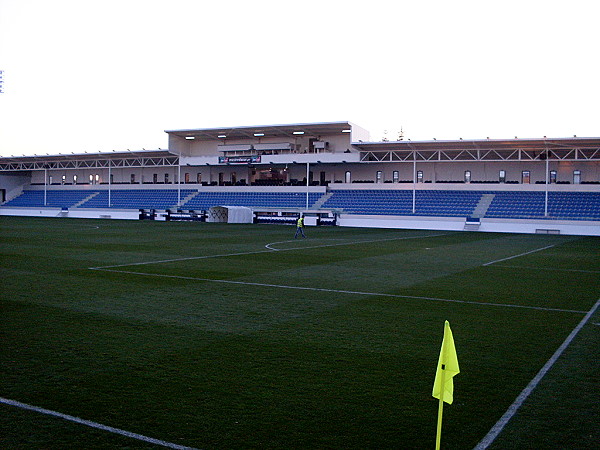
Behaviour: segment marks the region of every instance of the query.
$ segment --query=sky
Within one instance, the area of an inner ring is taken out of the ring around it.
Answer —
[[[600,4],[597,0],[544,1],[532,0],[473,1],[383,0],[289,0],[0,0],[0,70],[4,71],[0,101],[0,156],[95,152],[168,148],[166,130],[322,122],[350,121],[370,131],[372,141],[395,140],[402,129],[405,139],[486,139],[600,136],[599,30]]]

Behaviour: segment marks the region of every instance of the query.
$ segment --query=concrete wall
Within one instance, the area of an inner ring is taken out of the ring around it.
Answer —
[[[532,234],[543,232],[547,232],[571,235],[579,235],[600,236],[600,222],[580,221],[519,220],[515,219],[482,219],[479,232],[523,233]],[[436,231],[463,231],[465,224],[465,218],[404,217],[400,216],[371,216],[343,214],[337,219],[340,226],[356,227],[379,228],[415,229],[422,229]]]
[[[9,200],[19,195],[22,191],[24,186],[28,185],[30,180],[30,172],[2,172],[0,175],[0,189],[5,189],[5,200]]]
[[[120,219],[139,220],[139,211],[121,210],[79,209],[71,209],[66,212],[61,210],[61,208],[0,208],[0,216],[14,216],[37,217],[54,217],[100,219]]]

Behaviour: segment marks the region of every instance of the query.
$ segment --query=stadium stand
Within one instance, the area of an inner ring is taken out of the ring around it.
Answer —
[[[119,209],[172,209],[177,207],[179,197],[182,201],[181,208],[199,210],[203,210],[215,206],[238,206],[280,208],[304,208],[306,204],[306,194],[297,192],[201,192],[189,189],[182,189],[180,193],[175,189],[147,189],[143,190],[112,190],[110,194],[110,208]],[[107,190],[97,191],[74,191],[48,190],[46,197],[46,206],[72,208],[76,206],[83,208],[109,208],[109,194]],[[21,195],[6,203],[2,206],[27,207],[44,207],[44,191],[24,191]],[[309,193],[309,206],[313,205],[320,197],[320,193]]]
[[[488,218],[590,220],[600,220],[600,193],[590,192],[548,192],[548,215],[546,215],[545,192],[502,191],[416,190],[415,213],[413,213],[413,190],[357,189],[330,190],[327,194],[309,193],[309,207],[320,204],[321,209],[340,210],[346,214],[451,217],[469,217],[473,216],[483,196],[494,197],[479,216]],[[110,209],[172,209],[207,210],[214,206],[243,206],[257,208],[306,208],[306,193],[296,192],[206,192],[190,189],[164,189],[124,190],[111,190],[110,199]],[[107,190],[94,191],[84,190],[48,190],[45,195],[42,190],[25,190],[17,197],[3,204],[8,207],[20,207],[109,208],[109,194]]]

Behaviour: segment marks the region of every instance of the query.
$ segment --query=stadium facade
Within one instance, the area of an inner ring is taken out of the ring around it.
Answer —
[[[319,219],[332,219],[341,226],[357,226],[600,235],[600,138],[572,138],[447,140],[414,141],[406,140],[372,142],[367,131],[350,122],[337,122],[174,130],[167,130],[169,149],[0,158],[0,215],[126,218],[139,218],[143,209],[158,211],[156,218],[165,217],[164,211],[188,213],[205,211],[212,207],[233,206],[251,208],[255,217],[284,222],[301,212]]]

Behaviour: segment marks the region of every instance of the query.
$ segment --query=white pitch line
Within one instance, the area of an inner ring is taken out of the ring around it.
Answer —
[[[298,249],[298,247],[293,248],[289,249],[285,249],[273,248],[272,246],[278,244],[294,242],[298,242],[297,238],[292,240],[290,240],[274,242],[267,244],[264,247],[270,250],[276,251],[289,250]],[[346,240],[346,242],[341,244],[333,244],[336,245],[353,244],[357,242],[357,241],[352,242],[352,241],[347,242],[349,241]],[[327,238],[323,238],[321,239],[331,240],[335,240],[339,241],[345,239],[331,238],[332,239]],[[367,241],[358,241],[361,242],[369,242]],[[394,238],[397,239],[401,239],[399,238]],[[301,247],[304,248],[308,248],[306,247]]]
[[[350,245],[396,240],[402,240],[417,239],[444,236],[448,233],[437,234],[418,236],[414,236],[361,241],[355,241],[340,243],[298,247],[283,249],[272,249],[267,246],[276,244],[282,242],[269,243],[266,247],[270,250],[260,250],[248,252],[244,252],[223,254],[176,258],[164,260],[151,261],[102,266],[87,268],[93,270],[144,265],[167,263],[183,261],[235,256],[250,255],[264,253],[270,253],[273,251],[289,251],[311,249],[330,247],[335,246]],[[284,242],[292,242],[290,241],[281,241]]]
[[[559,244],[554,244],[542,248],[536,249],[516,255],[515,255],[501,259],[489,262],[483,264],[483,266],[488,266],[496,263],[513,259],[523,256],[527,255],[541,251],[554,247]]]
[[[573,340],[594,313],[600,304],[600,298],[570,334],[537,374],[519,395],[504,414],[481,441],[474,448],[474,450],[483,450],[488,448],[494,441],[536,387],[542,379]]]
[[[43,414],[59,418],[111,433],[121,435],[148,443],[179,450],[194,450],[194,448],[172,443],[116,428],[108,426],[95,422],[83,419],[73,416],[16,401],[0,397],[0,403]]]
[[[331,244],[327,244],[312,246],[297,247],[285,249],[278,249],[272,248],[269,246],[281,243],[292,242],[296,242],[296,240],[292,240],[276,242],[265,245],[265,247],[270,249],[274,251],[280,251],[299,250],[319,248],[329,247],[336,246],[351,245],[367,243],[381,242],[397,240],[406,240],[426,238],[433,237],[437,237],[446,235],[448,233],[439,234],[419,236],[398,237],[392,238],[387,238],[370,240],[360,241],[350,241],[339,243]],[[334,240],[344,240],[342,239],[331,239]]]
[[[310,291],[369,296],[377,296],[393,298],[399,298],[445,302],[459,303],[486,306],[506,307],[536,310],[543,311],[566,312],[570,313],[585,314],[585,311],[531,306],[496,303],[489,303],[473,301],[450,299],[437,298],[384,293],[343,290],[298,286],[273,284],[267,283],[249,282],[233,280],[214,279],[174,275],[149,273],[120,270],[114,270],[106,268],[90,268],[90,270],[94,270],[125,274],[144,276],[178,279],[196,281],[253,286],[275,288]]]

